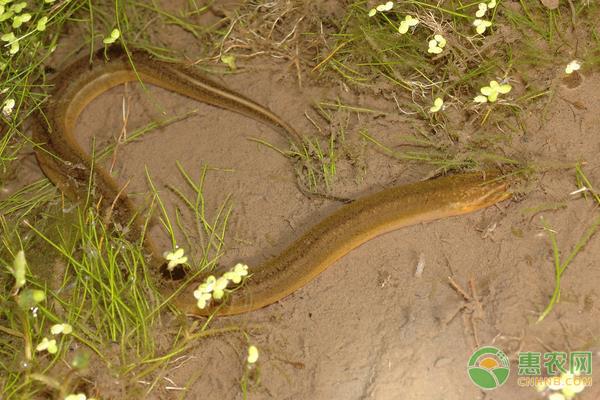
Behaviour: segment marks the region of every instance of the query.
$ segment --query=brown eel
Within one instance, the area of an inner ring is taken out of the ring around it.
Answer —
[[[75,138],[74,128],[79,115],[92,100],[109,89],[126,82],[139,80],[163,88],[199,101],[239,113],[274,127],[293,143],[300,144],[303,139],[292,127],[266,108],[183,65],[163,62],[138,49],[129,54],[114,46],[105,54],[102,50],[91,59],[85,58],[75,62],[59,73],[54,80],[51,95],[34,125],[33,133],[38,161],[47,177],[70,198],[81,201],[88,196],[89,183],[92,182],[102,210],[109,211],[112,220],[124,226],[130,225],[129,237],[133,240],[139,239],[143,232],[144,220],[133,203],[107,171],[93,164],[92,156],[84,151]],[[377,236],[402,227],[442,218],[473,212],[509,198],[508,183],[495,172],[465,173],[387,189],[354,201],[344,206],[309,229],[281,253],[249,271],[253,274],[239,290],[232,293],[224,304],[203,310],[198,309],[191,292],[195,287],[189,287],[174,302],[188,314],[209,315],[215,311],[219,316],[249,312],[276,302],[305,285],[337,260],[355,248]],[[149,238],[143,240],[152,255],[152,264],[163,265],[164,260]]]

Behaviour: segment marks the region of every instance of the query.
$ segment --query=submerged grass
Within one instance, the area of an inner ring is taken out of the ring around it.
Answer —
[[[20,248],[31,255],[25,286],[0,295],[0,314],[4,321],[0,329],[0,336],[4,349],[0,365],[3,399],[31,397],[54,390],[60,398],[76,391],[94,392],[79,379],[88,377],[90,363],[94,362],[94,374],[99,372],[98,360],[113,374],[122,375],[125,387],[136,392],[136,381],[166,367],[171,359],[190,349],[200,337],[240,330],[234,326],[212,331],[207,324],[181,324],[175,336],[166,342],[160,331],[164,329],[161,310],[165,310],[169,300],[156,287],[157,278],[146,265],[147,258],[141,242],[132,243],[124,237],[128,227],[107,226],[93,208],[82,207],[64,211],[54,196],[39,192],[46,187],[37,182],[0,204],[7,212],[0,220],[2,244],[0,263],[10,266]],[[230,206],[225,202],[213,219],[208,217],[202,191],[208,168],[204,167],[198,184],[182,169],[194,194],[192,199],[185,195],[183,188],[176,190],[185,201],[183,208],[196,217],[195,222],[207,246],[195,251],[200,255],[189,264],[193,266],[190,281],[203,271],[214,266],[221,254]],[[61,336],[54,354],[34,350],[46,338],[51,341],[50,326],[67,323],[74,328],[72,334]],[[22,217],[33,213],[36,207],[48,209],[45,224],[32,224]],[[161,219],[171,230],[173,225],[160,199],[155,191],[156,202],[163,211]],[[24,301],[32,290],[41,291],[46,299],[32,303]],[[66,380],[58,378],[66,373],[61,360],[72,366]],[[53,217],[52,206],[65,213],[62,217]],[[3,277],[4,281],[10,282],[12,273]],[[14,207],[16,200],[22,200],[22,206]],[[73,353],[70,348],[78,349]]]
[[[556,236],[556,231],[552,229],[546,220],[542,220],[544,228],[550,239],[553,254],[555,287],[549,302],[538,318],[537,322],[544,320],[553,309],[560,299],[561,287],[561,279],[563,275],[574,260],[576,256],[580,253],[590,240],[597,232],[600,227],[600,215],[589,224],[585,231],[577,241],[573,248],[565,258],[561,260],[561,254]],[[591,197],[592,201],[600,206],[600,193],[594,188],[581,167],[581,165],[576,165],[576,177],[579,188],[578,193],[583,193],[585,197]]]

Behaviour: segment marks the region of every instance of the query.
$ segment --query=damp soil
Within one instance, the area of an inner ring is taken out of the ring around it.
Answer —
[[[550,240],[541,218],[555,231],[563,259],[599,212],[591,200],[569,193],[577,189],[573,169],[558,169],[536,175],[526,184],[518,198],[472,214],[406,228],[378,237],[346,255],[311,283],[276,304],[245,315],[215,319],[213,327],[236,325],[245,329],[252,343],[260,349],[259,378],[249,389],[249,399],[538,399],[534,389],[518,387],[515,376],[518,351],[555,351],[592,350],[595,355],[594,369],[600,368],[600,317],[598,284],[600,280],[600,237],[594,237],[569,267],[562,280],[560,301],[545,320],[535,323],[554,289],[553,259]],[[104,163],[142,206],[148,201],[147,171],[172,215],[181,202],[172,186],[190,195],[176,162],[195,178],[208,166],[204,190],[208,218],[215,216],[223,202],[232,205],[221,266],[241,261],[253,266],[282,249],[312,224],[343,205],[339,202],[307,197],[298,190],[297,175],[290,159],[253,139],[259,139],[285,150],[288,141],[270,128],[240,115],[205,105],[157,88],[130,84],[109,90],[85,110],[77,126],[83,146],[100,148],[115,141],[123,131],[132,132],[152,121],[193,111],[191,116],[152,131],[130,144],[119,146],[114,166],[110,158]],[[366,121],[351,114],[345,122],[345,152],[330,193],[353,199],[389,186],[418,181],[431,175],[432,167],[402,164],[361,141],[359,128],[368,122],[371,130],[387,136],[409,133],[412,126],[394,112],[396,105],[369,94],[354,94],[337,81],[324,85],[306,76],[300,88],[293,67],[268,57],[247,60],[239,72],[221,79],[226,85],[268,107],[302,132],[319,135],[304,113],[311,115],[324,127],[310,106],[316,100],[339,97],[355,105],[384,110],[389,114]],[[584,169],[592,183],[600,184],[600,136],[600,74],[579,75],[577,80],[561,81],[558,69],[554,78],[556,92],[550,101],[524,114],[525,135],[515,139],[524,156],[534,157],[539,163],[585,161]],[[240,381],[243,371],[246,341],[242,335],[230,334],[205,339],[172,366],[151,396],[162,399],[178,398],[182,393],[168,387],[184,387],[191,380],[186,399],[241,399]],[[505,386],[484,394],[470,382],[465,372],[469,355],[480,345],[495,345],[507,353],[514,371]],[[162,227],[156,220],[149,231],[166,249],[170,245]],[[585,400],[600,398],[600,386],[596,385],[578,397]],[[32,173],[36,164],[26,163],[23,168]],[[191,248],[190,252],[198,258],[202,250]],[[123,108],[130,109],[124,125]],[[419,262],[423,268],[421,275],[415,272]],[[193,224],[188,215],[183,224]]]

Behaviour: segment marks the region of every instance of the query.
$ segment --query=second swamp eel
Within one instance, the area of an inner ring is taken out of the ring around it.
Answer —
[[[80,114],[93,99],[115,86],[131,81],[142,81],[211,105],[242,114],[273,127],[294,143],[302,144],[302,137],[288,124],[268,109],[183,65],[163,62],[140,50],[131,51],[129,55],[118,47],[113,47],[105,54],[103,50],[96,53],[92,60],[87,57],[73,63],[56,76],[49,99],[38,116],[33,130],[37,159],[46,176],[72,200],[86,199],[90,177],[100,198],[101,210],[109,212],[112,220],[124,226],[130,225],[129,236],[134,241],[142,235],[145,220],[127,195],[107,171],[93,164],[92,156],[84,151],[74,136],[75,124]],[[507,183],[495,172],[490,171],[483,173],[466,173],[390,188],[356,200],[342,207],[309,229],[282,252],[260,265],[250,269],[252,275],[239,290],[235,291],[225,303],[216,309],[218,315],[240,314],[258,309],[280,300],[306,284],[351,250],[379,235],[407,226],[442,218],[469,213],[492,205],[511,197]],[[177,305],[189,314],[208,315],[216,308],[199,310],[189,287],[176,300]],[[147,235],[144,241],[152,256],[151,264],[159,267],[165,260]]]

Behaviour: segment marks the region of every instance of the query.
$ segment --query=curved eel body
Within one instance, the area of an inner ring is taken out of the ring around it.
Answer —
[[[125,82],[140,80],[205,103],[236,112],[272,126],[296,144],[301,143],[301,136],[290,126],[266,108],[182,65],[160,62],[142,51],[131,52],[135,67],[134,71],[127,54],[117,48],[108,52],[109,62],[105,61],[103,52],[98,52],[91,63],[88,58],[77,61],[60,73],[55,80],[50,100],[34,125],[33,137],[39,164],[47,177],[70,198],[80,200],[87,196],[89,183],[93,182],[102,210],[109,211],[112,220],[130,228],[129,238],[137,239],[142,235],[144,222],[135,206],[107,171],[93,165],[92,157],[84,151],[74,136],[74,127],[79,115],[92,100],[109,89]],[[252,275],[243,286],[232,294],[226,303],[215,308],[202,310],[198,309],[190,287],[176,299],[177,305],[190,314],[209,315],[214,312],[220,315],[230,315],[252,311],[278,301],[306,284],[348,252],[377,236],[402,227],[433,220],[472,212],[509,198],[508,183],[493,172],[456,175],[388,189],[360,199],[344,206],[308,230],[281,253],[255,268],[251,268]],[[153,264],[162,265],[165,261],[147,236],[143,241],[151,253]]]

